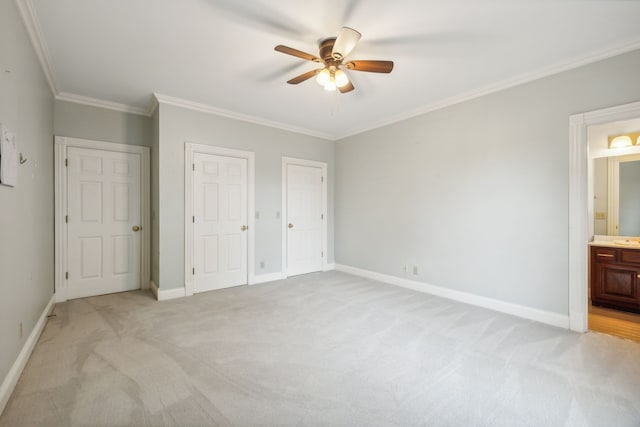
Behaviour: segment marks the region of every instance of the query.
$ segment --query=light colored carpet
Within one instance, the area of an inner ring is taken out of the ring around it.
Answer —
[[[155,302],[149,293],[133,292],[77,300],[58,305],[43,334],[0,421],[1,426],[125,426],[209,425],[270,426],[640,426],[640,344],[596,333],[578,334],[436,297],[335,272],[307,275],[262,285],[238,287],[165,302]]]

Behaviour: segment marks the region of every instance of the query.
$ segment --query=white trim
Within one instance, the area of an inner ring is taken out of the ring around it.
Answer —
[[[504,313],[562,328],[568,328],[569,324],[568,316],[494,299],[429,284],[380,273],[345,265],[336,264],[335,269],[342,272],[382,282],[449,299],[485,308]]]
[[[366,132],[435,111],[507,89],[521,85],[583,66],[636,50],[640,48],[640,40],[634,40],[627,43],[575,58],[514,77],[510,78],[432,103],[410,111],[392,116],[367,126],[332,137],[337,141]]]
[[[328,184],[328,170],[327,163],[323,162],[289,157],[282,157],[282,173],[281,222],[282,244],[282,250],[281,269],[283,277],[288,277],[287,272],[287,165],[296,165],[314,167],[320,168],[322,172],[322,206],[321,208],[323,217],[321,234],[322,241],[321,245],[323,254],[322,261],[322,271],[327,271],[328,247],[328,194],[327,186]]]
[[[336,264],[334,263],[331,263],[327,264],[325,270],[323,271],[331,271],[336,270]]]
[[[182,298],[186,296],[185,288],[175,288],[171,289],[162,290],[164,289],[158,289],[157,294],[157,301],[164,301],[174,299]]]
[[[150,280],[150,282],[149,287],[154,296],[156,300],[158,300],[159,292],[158,294],[159,289],[157,284],[152,280]]]
[[[281,280],[287,278],[280,272],[276,272],[278,273],[272,273],[256,275],[254,278],[253,284],[258,284],[275,281],[277,280]]]
[[[185,296],[194,295],[194,287],[192,279],[193,253],[194,240],[192,222],[188,220],[193,216],[193,179],[192,166],[194,153],[200,153],[247,159],[247,233],[247,284],[253,284],[255,273],[255,152],[253,152],[221,147],[185,142],[185,162],[184,166],[185,180],[185,216],[184,220],[185,244],[185,269],[184,273],[185,285]]]
[[[23,22],[31,40],[34,50],[39,60],[42,69],[52,94],[55,96],[58,94],[58,87],[56,79],[56,75],[52,60],[47,45],[43,36],[40,23],[36,13],[32,0],[16,0],[16,4],[22,17]]]
[[[12,366],[0,386],[0,416],[7,404],[23,371],[44,328],[48,317],[52,310],[56,300],[55,295],[52,295],[35,325],[32,331],[27,338],[21,350]]]
[[[215,107],[170,96],[154,93],[155,98],[159,104],[165,104],[200,112],[233,119],[296,133],[307,135],[332,141],[336,139],[333,135],[308,129],[266,119],[255,116],[248,115],[233,111]],[[152,108],[151,106],[148,110],[149,112]]]
[[[55,96],[56,100],[63,101],[111,110],[139,115],[149,116],[153,113],[147,108],[142,108],[100,99],[91,97],[84,96],[66,92],[60,92]],[[152,102],[149,107],[152,108],[154,104]]]
[[[150,237],[151,233],[150,210],[150,149],[147,147],[67,137],[55,136],[54,143],[54,197],[55,203],[54,208],[55,216],[54,220],[55,238],[55,264],[54,283],[57,303],[68,300],[68,289],[65,274],[67,267],[67,226],[64,220],[67,204],[67,176],[65,164],[67,149],[72,147],[138,154],[141,161],[140,169],[141,187],[140,191],[141,203],[141,227],[140,231],[141,237],[140,280],[141,289],[148,289],[150,281]]]
[[[588,328],[588,258],[587,247],[590,237],[590,232],[593,222],[593,209],[588,196],[589,192],[589,172],[588,141],[587,126],[637,118],[640,117],[640,101],[623,105],[570,116],[569,123],[570,127],[569,148],[569,309],[570,329],[579,332],[586,332]]]

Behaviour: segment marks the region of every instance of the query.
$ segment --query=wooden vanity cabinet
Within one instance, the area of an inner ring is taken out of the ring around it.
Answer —
[[[593,305],[640,313],[640,249],[617,248],[609,247],[591,246],[590,257],[590,270],[591,300]]]

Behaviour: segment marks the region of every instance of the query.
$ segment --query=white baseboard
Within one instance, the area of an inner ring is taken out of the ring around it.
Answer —
[[[336,264],[335,269],[339,271],[402,287],[477,306],[535,321],[562,328],[569,328],[569,317],[555,313],[489,298],[424,283],[349,266],[346,265]]]
[[[159,289],[156,283],[152,280],[150,280],[150,282],[149,287],[157,301],[158,299],[158,291]]]
[[[284,275],[280,272],[264,274],[254,276],[252,283],[253,284],[257,284],[269,282],[284,279]]]
[[[48,316],[52,310],[56,300],[55,293],[50,299],[35,325],[32,331],[26,340],[17,358],[0,386],[0,413],[1,415],[10,397],[14,390],[20,376],[29,359],[41,333],[45,327]]]
[[[322,271],[332,271],[336,269],[336,264],[334,263],[328,263],[327,265],[326,263],[325,269]]]
[[[177,288],[164,290],[160,288],[157,291],[157,297],[156,297],[158,301],[162,301],[174,299],[181,298],[186,296],[186,292],[185,288]]]

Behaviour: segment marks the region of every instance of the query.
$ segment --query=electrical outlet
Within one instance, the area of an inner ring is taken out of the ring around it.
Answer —
[[[264,261],[260,261],[260,265],[259,263],[261,269],[264,269],[265,265],[265,262]]]
[[[403,266],[403,272],[406,273],[408,271],[407,266],[405,263]]]
[[[22,338],[23,336],[23,324],[21,321],[19,324],[19,337]]]
[[[417,266],[413,266],[413,275],[418,275],[418,268]]]

